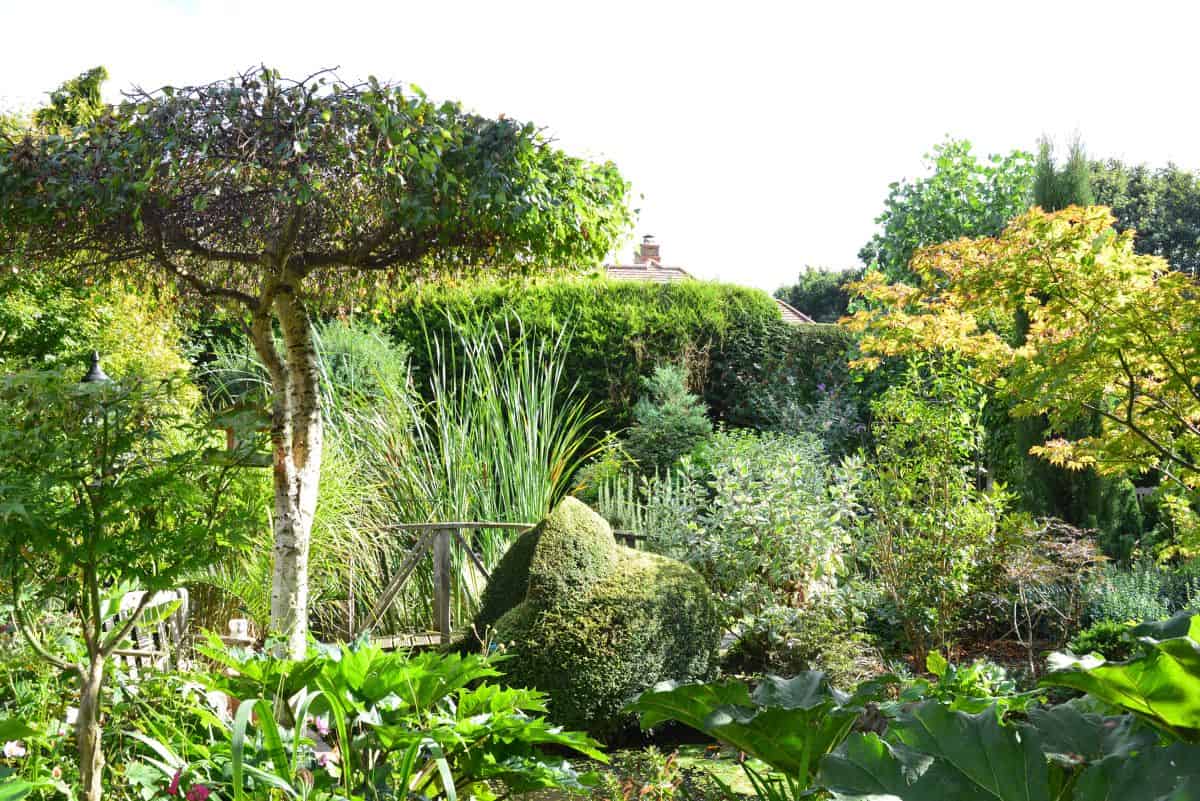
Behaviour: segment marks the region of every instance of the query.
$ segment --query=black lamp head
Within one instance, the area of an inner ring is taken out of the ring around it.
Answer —
[[[106,382],[110,380],[109,376],[104,372],[100,365],[100,357],[98,351],[92,351],[90,370],[81,378],[81,383],[97,383]]]

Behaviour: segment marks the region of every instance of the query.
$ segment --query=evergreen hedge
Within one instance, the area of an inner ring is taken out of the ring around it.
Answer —
[[[769,427],[779,404],[791,400],[803,403],[811,400],[819,384],[835,382],[844,377],[848,336],[834,325],[791,326],[783,322],[775,301],[762,290],[699,280],[678,281],[667,284],[615,280],[594,276],[547,279],[528,283],[487,280],[464,283],[431,285],[409,292],[384,321],[394,337],[410,345],[420,385],[431,365],[426,336],[452,343],[450,320],[519,319],[526,334],[554,337],[569,328],[572,337],[567,372],[589,398],[607,407],[600,424],[614,431],[630,424],[632,404],[639,393],[639,380],[664,363],[682,364],[688,369],[691,387],[703,397],[717,419],[736,426]]]

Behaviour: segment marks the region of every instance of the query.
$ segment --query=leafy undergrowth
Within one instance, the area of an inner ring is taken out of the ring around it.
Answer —
[[[738,797],[754,798],[753,787],[746,777],[738,752],[731,748],[715,744],[709,745],[693,743],[679,744],[673,751],[660,741],[659,746],[668,754],[675,753],[675,766],[681,774],[690,778],[691,785],[704,784],[703,780],[709,778],[715,780],[709,789],[719,793],[719,797],[729,797],[719,790],[722,785]],[[646,751],[639,748],[626,748],[610,752],[611,765],[589,764],[582,760],[577,760],[579,770],[595,769],[610,774],[619,786],[629,777],[622,767],[645,758]],[[558,789],[547,789],[521,795],[522,801],[580,801],[580,796]],[[616,801],[599,790],[591,797],[597,801]],[[749,764],[763,771],[769,770],[764,763],[751,759]],[[646,793],[632,792],[633,801],[650,795]],[[706,797],[694,792],[684,794],[689,799]]]

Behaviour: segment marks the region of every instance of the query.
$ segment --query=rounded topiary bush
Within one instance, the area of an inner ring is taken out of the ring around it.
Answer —
[[[512,656],[501,665],[511,684],[536,688],[548,693],[550,715],[560,724],[605,733],[621,726],[620,710],[633,696],[665,678],[686,681],[710,679],[715,671],[720,625],[717,610],[703,579],[687,566],[665,557],[618,546],[607,523],[581,502],[568,497],[536,528],[519,537],[493,573],[474,627],[479,634],[491,628],[491,638],[507,647]]]

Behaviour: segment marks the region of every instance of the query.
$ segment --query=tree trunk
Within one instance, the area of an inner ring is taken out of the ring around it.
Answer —
[[[76,726],[76,739],[84,801],[100,801],[102,794],[102,778],[104,763],[99,715],[105,663],[103,656],[95,655],[91,659],[86,672],[82,675],[80,701]]]
[[[274,544],[270,626],[272,633],[285,638],[287,656],[301,659],[307,650],[308,596],[308,571],[311,531],[316,508],[323,435],[318,383],[319,371],[316,350],[307,313],[292,284],[277,287],[272,308],[279,321],[283,336],[283,354],[276,349],[271,328],[271,309],[260,309],[251,330],[257,352],[267,365],[272,385],[272,428],[274,500]]]

